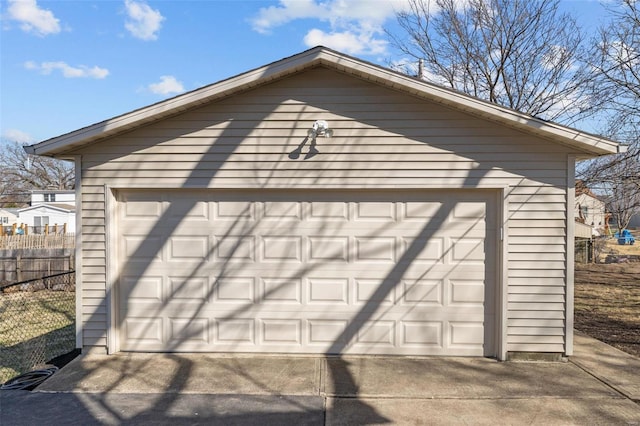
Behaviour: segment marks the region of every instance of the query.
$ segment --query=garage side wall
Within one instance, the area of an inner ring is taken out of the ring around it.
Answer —
[[[506,188],[506,225],[504,231],[508,235],[507,314],[507,351],[565,352],[566,238],[567,156],[572,154],[568,148],[445,108],[440,105],[323,68],[317,68],[97,143],[74,153],[82,156],[82,275],[83,345],[88,346],[106,346],[107,308],[105,304],[107,263],[106,256],[105,185],[114,189],[203,188],[431,188]],[[299,157],[292,159],[316,120],[326,120],[334,132],[331,138],[317,138],[317,155],[309,154],[310,142],[301,147]]]

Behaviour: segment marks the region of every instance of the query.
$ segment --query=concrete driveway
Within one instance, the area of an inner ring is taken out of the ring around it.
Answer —
[[[565,424],[640,425],[640,360],[587,337],[576,336],[576,356],[569,362],[545,363],[516,362],[502,363],[483,358],[297,357],[255,356],[225,356],[210,354],[145,354],[85,355],[77,358],[33,392],[7,390],[0,393],[0,424],[25,425],[47,423],[59,425],[72,424],[206,424],[273,425],[440,424],[444,425],[471,424]]]

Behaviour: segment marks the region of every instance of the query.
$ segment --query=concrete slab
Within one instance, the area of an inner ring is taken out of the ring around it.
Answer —
[[[617,425],[640,425],[640,408],[633,402],[627,399],[571,399],[549,398],[505,399],[410,399],[330,398],[327,404],[326,425],[335,426],[361,424],[380,424],[389,423],[407,425],[416,425],[423,424],[448,426],[453,425],[604,425],[610,426]]]
[[[124,393],[174,393],[268,395],[318,395],[319,391],[321,359],[312,357],[226,356],[207,354],[161,354],[139,353],[120,353],[112,355],[89,355],[76,358],[59,372],[38,387],[38,391],[61,392]]]
[[[384,357],[352,357],[327,359],[323,383],[323,391],[329,396],[391,397],[422,398],[514,398],[538,397],[606,398],[621,396],[608,386],[596,380],[589,374],[571,363],[503,362],[480,358],[420,358],[416,359]]]
[[[241,424],[245,425],[294,424],[331,424],[340,425],[363,424],[595,424],[640,426],[640,405],[627,398],[636,396],[640,372],[637,359],[592,339],[577,335],[575,355],[570,362],[502,362],[481,358],[334,357],[196,354],[88,354],[75,359],[33,392],[0,391],[0,424],[168,424]]]
[[[588,371],[596,377],[614,388],[629,398],[640,402],[640,359],[617,349],[602,342],[580,333],[576,333],[574,337],[575,342],[574,351],[574,355],[570,358],[571,362]]]
[[[160,394],[136,394],[116,393],[102,394],[90,393],[51,393],[20,391],[0,391],[0,425],[29,426],[41,424],[53,424],[57,426],[102,424],[107,425],[233,425],[263,426],[289,424],[314,426],[324,424],[324,398],[317,396],[292,396],[244,395]]]

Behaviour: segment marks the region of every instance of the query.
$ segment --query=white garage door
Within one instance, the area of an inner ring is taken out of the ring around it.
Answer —
[[[118,194],[119,319],[119,349],[134,351],[194,351],[447,355],[493,355],[494,236],[495,224],[491,192],[477,191],[262,191],[124,191]]]

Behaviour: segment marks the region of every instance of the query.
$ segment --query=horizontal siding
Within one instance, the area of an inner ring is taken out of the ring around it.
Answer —
[[[531,343],[524,344],[520,343],[511,343],[509,346],[509,350],[515,352],[547,352],[564,353],[564,342],[560,343],[552,344],[546,342],[541,344]]]
[[[563,352],[566,249],[566,172],[568,148],[403,94],[327,70],[316,69],[222,100],[81,149],[83,161],[82,186],[83,265],[85,344],[105,344],[106,321],[104,299],[106,285],[105,184],[117,188],[398,188],[508,187],[508,281],[507,350]],[[308,144],[297,161],[287,157],[305,138],[314,121],[319,119],[327,120],[334,133],[332,138],[317,138],[319,154],[304,161]]]
[[[93,186],[84,184],[84,177],[83,175],[81,212],[82,216],[82,271],[83,339],[83,346],[106,346],[107,313],[106,300],[106,241],[105,204],[104,185]]]
[[[518,194],[510,197],[508,210],[509,224],[509,285],[507,291],[508,308],[507,331],[508,351],[520,351],[564,352],[564,338],[565,334],[564,311],[566,304],[565,270],[566,266],[566,195],[563,191],[557,194],[543,193],[527,188],[529,193],[524,193],[525,189],[519,189]],[[566,177],[566,169],[559,169]]]

